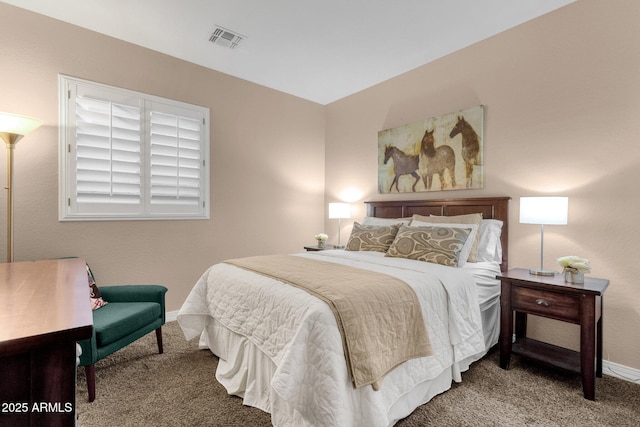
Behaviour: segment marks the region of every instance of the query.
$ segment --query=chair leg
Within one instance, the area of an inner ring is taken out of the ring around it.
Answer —
[[[87,383],[88,390],[89,402],[93,402],[95,399],[95,364],[85,366],[85,371]]]
[[[159,353],[160,354],[164,353],[163,352],[163,347],[162,328],[160,327],[156,329],[156,335]]]

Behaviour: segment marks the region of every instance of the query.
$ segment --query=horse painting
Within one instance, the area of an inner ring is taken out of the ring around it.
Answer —
[[[465,120],[463,116],[459,115],[456,124],[450,132],[449,137],[453,138],[459,134],[462,136],[462,157],[465,163],[466,181],[466,187],[470,189],[473,185],[473,172],[474,166],[479,165],[480,144],[477,134],[471,125]]]
[[[439,176],[441,189],[445,190],[444,172],[447,171],[451,180],[451,187],[456,188],[455,173],[455,154],[452,148],[447,145],[441,145],[435,149],[433,131],[426,130],[421,143],[421,152],[424,156],[426,168],[426,172],[423,176],[424,185],[427,190],[430,190],[433,182],[433,175],[436,174]]]
[[[483,188],[484,175],[483,158],[484,142],[484,106],[479,105],[412,122],[398,127],[378,131],[378,191],[382,193],[399,192],[446,191]],[[393,157],[393,162],[388,161]]]
[[[395,183],[396,191],[400,192],[398,185],[399,176],[408,175],[414,176],[415,180],[412,186],[412,191],[415,191],[416,184],[420,181],[420,177],[417,172],[419,168],[419,155],[409,155],[394,146],[386,146],[385,151],[384,164],[386,164],[391,157],[393,160],[394,178],[389,189],[390,193]]]

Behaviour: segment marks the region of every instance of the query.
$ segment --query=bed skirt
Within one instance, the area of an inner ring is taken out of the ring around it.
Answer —
[[[278,368],[271,359],[246,338],[231,331],[212,318],[208,318],[207,324],[200,338],[199,346],[203,349],[210,349],[219,359],[215,378],[224,386],[228,393],[243,398],[243,404],[257,408],[271,414],[272,425],[281,427],[290,426],[312,426],[299,413],[273,390],[269,382]],[[450,366],[434,378],[417,384],[410,392],[397,397],[396,401],[388,408],[379,408],[384,419],[383,425],[391,426],[412,413],[416,408],[449,389],[453,381],[460,382],[462,372],[466,371],[471,364],[486,355],[485,351]],[[499,334],[499,315],[500,307],[498,298],[482,303],[481,312],[485,342],[488,349],[497,343]],[[345,425],[354,425],[353,420],[345,420]],[[353,419],[359,419],[356,413]]]

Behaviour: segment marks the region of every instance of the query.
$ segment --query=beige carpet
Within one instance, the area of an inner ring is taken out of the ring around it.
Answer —
[[[270,426],[270,416],[260,410],[242,405],[241,399],[227,394],[214,378],[217,359],[208,351],[198,350],[196,341],[186,342],[176,322],[171,322],[163,327],[165,354],[157,354],[155,335],[151,334],[97,364],[96,369],[96,401],[87,403],[87,391],[83,367],[78,370],[77,408],[81,427],[110,426]],[[498,353],[494,351],[464,374],[462,383],[453,385],[452,389],[434,399],[397,424],[402,427],[427,426],[640,426],[640,385],[607,376],[596,381],[596,402],[582,398],[581,384],[578,376],[547,368],[514,357],[509,372],[498,368]]]

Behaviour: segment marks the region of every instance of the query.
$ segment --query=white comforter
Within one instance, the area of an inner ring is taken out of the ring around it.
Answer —
[[[366,387],[354,389],[349,379],[340,336],[332,312],[325,303],[304,291],[263,276],[223,263],[212,266],[199,279],[178,314],[178,321],[187,339],[198,337],[209,325],[220,325],[246,338],[271,359],[274,365],[269,390],[264,390],[266,403],[257,406],[271,413],[274,425],[299,425],[301,420],[306,424],[316,426],[385,426],[395,421],[388,418],[389,411],[398,398],[409,392],[417,385],[437,377],[448,369],[453,379],[460,381],[459,373],[468,366],[459,362],[485,352],[485,348],[476,285],[469,271],[427,263],[388,257],[371,252],[323,251],[298,255],[336,262],[393,275],[403,280],[414,289],[423,306],[423,311],[434,355],[406,362],[386,376],[379,391]],[[221,359],[234,358],[234,354],[217,354]]]

